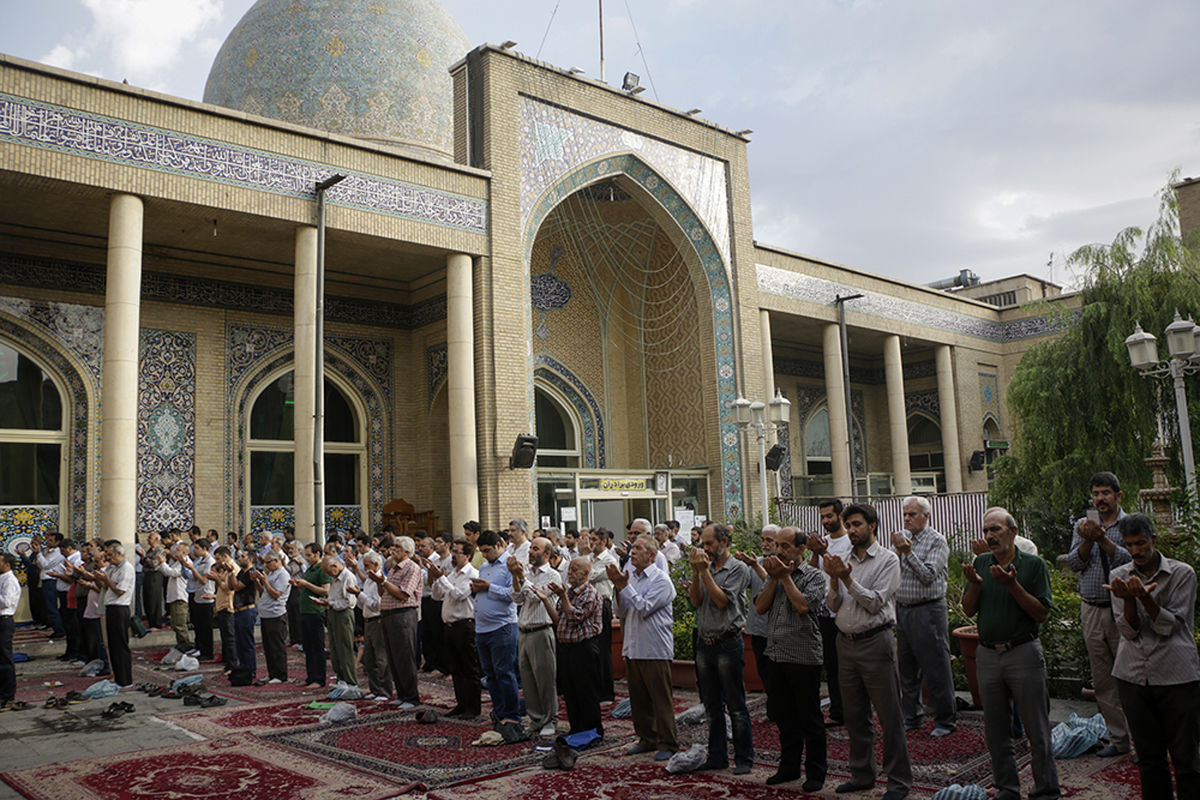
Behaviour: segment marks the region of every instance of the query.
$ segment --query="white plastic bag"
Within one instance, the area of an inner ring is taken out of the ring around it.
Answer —
[[[176,662],[174,669],[178,671],[191,671],[199,669],[199,662],[197,658],[192,656],[184,655]]]
[[[94,677],[104,673],[105,665],[101,659],[94,659],[90,661],[80,670],[79,675],[82,677]]]
[[[358,700],[363,698],[363,692],[359,687],[339,680],[328,694],[327,699],[334,700]]]
[[[331,708],[320,718],[320,722],[325,723],[340,723],[350,721],[357,718],[358,712],[356,707],[346,702],[340,702]]]
[[[707,758],[707,745],[702,743],[694,744],[686,750],[677,752],[669,758],[666,768],[668,772],[674,774],[694,771],[704,764]]]
[[[164,656],[161,661],[161,664],[165,666],[170,666],[176,664],[184,655],[184,653],[173,646]]]
[[[695,725],[704,724],[707,720],[705,709],[701,702],[676,715],[676,722],[680,725]]]

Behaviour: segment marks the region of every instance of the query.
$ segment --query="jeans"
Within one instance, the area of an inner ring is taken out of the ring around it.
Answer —
[[[257,621],[257,611],[254,607],[236,611],[233,618],[235,643],[237,652],[238,666],[242,668],[249,668],[252,674],[256,674],[257,670],[254,634],[254,628]]]
[[[698,640],[695,656],[699,692],[709,720],[708,760],[711,764],[723,767],[728,764],[727,739],[723,713],[728,708],[732,726],[735,763],[739,765],[753,765],[754,757],[750,721],[745,699],[744,676],[744,641],[739,632],[711,644]]]
[[[517,624],[511,623],[495,630],[484,633],[475,632],[481,669],[486,679],[493,706],[493,712],[499,720],[519,720],[517,680],[518,657]]]
[[[55,580],[51,578],[43,578],[41,590],[43,594],[48,623],[52,630],[54,638],[65,638],[66,634],[58,607],[58,594]]]

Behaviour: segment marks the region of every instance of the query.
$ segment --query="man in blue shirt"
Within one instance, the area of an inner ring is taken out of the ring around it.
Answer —
[[[517,611],[512,595],[512,575],[506,563],[510,556],[499,544],[499,537],[494,531],[483,531],[477,541],[484,560],[479,570],[479,577],[470,581],[470,588],[475,600],[475,619],[476,641],[481,669],[485,676],[493,707],[492,716],[494,727],[511,743],[524,740],[527,736],[521,723],[516,676],[518,667]]]

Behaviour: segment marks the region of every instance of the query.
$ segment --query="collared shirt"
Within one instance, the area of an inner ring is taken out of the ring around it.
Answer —
[[[357,596],[350,591],[351,588],[358,588],[358,580],[351,570],[343,567],[337,578],[330,578],[328,600],[330,610],[341,611],[353,609],[357,606]]]
[[[882,547],[876,539],[860,559],[852,549],[847,561],[852,568],[850,586],[846,587],[841,580],[832,581],[826,596],[826,602],[835,615],[836,625],[841,632],[849,634],[860,633],[895,622],[895,597],[900,581],[899,561],[896,555]]]
[[[796,610],[782,585],[777,583],[772,603],[767,612],[768,628],[765,654],[775,662],[815,665],[823,664],[822,638],[818,621],[820,604],[826,592],[825,574],[805,562],[790,574],[791,579],[808,604],[809,612],[802,615]]]
[[[1110,592],[1103,587],[1110,582],[1105,575],[1101,548],[1099,543],[1093,543],[1088,558],[1084,560],[1080,555],[1080,547],[1085,541],[1079,532],[1079,526],[1086,517],[1075,522],[1071,545],[1066,561],[1069,568],[1078,573],[1078,588],[1082,599],[1095,603],[1109,603],[1111,599]],[[1117,567],[1131,562],[1131,556],[1125,548],[1118,527],[1119,521],[1127,515],[1120,508],[1118,514],[1111,525],[1103,526],[1105,536],[1114,543],[1116,549],[1112,556],[1103,555],[1107,558],[1110,572]]]
[[[931,526],[927,526],[921,531],[910,536],[912,544],[910,552],[900,557],[900,583],[896,598],[902,606],[946,598],[949,547],[945,536]]]
[[[709,595],[702,575],[693,579],[699,582],[702,599],[696,611],[697,634],[702,638],[713,638],[732,633],[740,633],[746,621],[746,591],[750,581],[750,570],[746,565],[727,554],[724,562],[719,569],[714,570],[712,563],[707,567],[717,587],[723,591],[728,601],[724,608],[718,608]]]
[[[42,584],[45,585],[45,579],[50,572],[61,572],[63,567],[64,557],[58,548],[55,548],[48,552],[44,551],[37,554],[37,562],[43,577]]]
[[[373,580],[368,577],[363,581],[362,591],[358,596],[358,606],[362,611],[364,619],[374,619],[380,617],[381,607],[381,601],[378,584]]]
[[[614,587],[607,575],[607,565],[611,564],[619,568],[619,561],[610,549],[605,549],[599,556],[589,552],[588,557],[590,564],[589,582],[594,586],[600,595],[602,600],[607,600],[611,602],[614,598]]]
[[[130,606],[133,597],[136,578],[136,572],[129,560],[125,559],[121,564],[110,564],[106,569],[106,573],[110,581],[115,584],[116,590],[109,589],[105,591],[103,601],[106,606]]]
[[[510,556],[516,558],[519,563],[521,563],[524,568],[528,569],[529,565],[529,558],[530,540],[527,538],[525,542],[518,546],[510,544],[506,550]]]
[[[585,582],[579,588],[567,588],[569,606],[560,606],[557,634],[557,640],[561,643],[579,643],[599,635],[602,629],[602,602],[598,593],[590,583]]]
[[[750,601],[747,608],[747,616],[745,624],[745,632],[750,636],[766,637],[768,632],[768,615],[758,614],[754,600],[765,587],[767,579],[760,577],[756,569],[750,568],[749,573],[749,593]],[[763,557],[758,557],[757,561],[760,566],[763,562]],[[822,589],[822,600],[824,593]]]
[[[974,561],[974,569],[983,581],[979,603],[978,619],[978,633],[981,641],[994,643],[1010,641],[1028,635],[1037,635],[1040,625],[1023,610],[1007,588],[992,577],[990,567],[997,563],[993,553],[989,552],[977,556]],[[1049,574],[1045,561],[1039,556],[1033,556],[1017,549],[1012,564],[1015,568],[1017,581],[1048,609],[1053,608]]]
[[[485,559],[483,565],[479,569],[479,578],[488,581],[490,585],[486,592],[475,595],[476,634],[491,632],[517,621],[517,610],[511,594],[511,574],[507,568],[508,552],[499,555],[495,561],[489,562]]]
[[[640,572],[635,569],[630,573],[629,584],[617,595],[617,612],[620,616],[623,633],[622,656],[636,660],[672,660],[674,653],[673,618],[672,603],[677,593],[668,573],[651,564]]]
[[[1140,685],[1176,685],[1200,680],[1200,661],[1193,636],[1197,581],[1194,569],[1186,563],[1162,556],[1159,568],[1152,578],[1141,577],[1144,584],[1158,583],[1151,595],[1159,606],[1158,615],[1152,623],[1141,601],[1137,602],[1139,625],[1137,631],[1130,625],[1125,615],[1126,601],[1111,597],[1120,639],[1113,669],[1113,677]],[[1132,562],[1112,570],[1112,577],[1128,580],[1136,568]]]
[[[421,596],[420,592],[424,579],[424,570],[410,557],[394,565],[386,577],[386,581],[396,586],[407,594],[407,599],[401,600],[395,597],[384,587],[380,586],[380,596],[381,612],[407,608],[419,608]]]
[[[211,572],[215,561],[209,554],[193,561],[192,577],[189,582],[194,590],[194,602],[198,604],[213,604],[215,599],[216,586],[214,580],[202,581],[196,577],[197,573],[206,575]],[[204,595],[211,596],[206,599]]]
[[[187,600],[187,581],[182,563],[169,558],[159,566],[158,571],[167,578],[165,597],[167,603]]]
[[[329,582],[329,578],[322,568],[320,562],[307,567],[303,575],[303,580],[316,586],[326,586]],[[305,587],[301,587],[299,607],[300,614],[321,614],[326,610],[313,602],[313,593]],[[218,605],[220,602],[220,597],[218,597]]]
[[[519,606],[518,615],[518,625],[523,630],[551,625],[551,617],[543,602],[533,591],[534,587],[547,590],[552,605],[557,605],[558,597],[546,588],[553,584],[562,585],[561,575],[547,563],[543,563],[539,568],[527,568],[521,590],[513,595],[514,602]]]
[[[660,551],[669,563],[673,563],[682,557],[682,551],[680,547],[669,539],[660,546]]]
[[[260,619],[274,619],[284,616],[287,610],[287,603],[290,595],[291,587],[289,582],[291,576],[282,566],[266,575],[266,581],[268,585],[280,593],[279,598],[272,598],[271,593],[264,588],[258,602]]]
[[[848,558],[853,549],[848,533],[838,537],[827,537],[827,547],[826,556],[838,556],[844,560]],[[820,616],[830,617],[834,616],[827,603],[823,600],[819,612]],[[824,574],[824,566],[825,556],[820,556],[818,560],[818,567]],[[826,575],[827,590],[830,582]]]
[[[15,615],[21,594],[21,588],[19,580],[13,570],[9,569],[8,571],[0,575],[0,616],[11,616]]]
[[[460,571],[452,567],[434,582],[433,598],[442,602],[442,621],[447,624],[475,618],[475,601],[470,589],[470,581],[479,577],[479,571],[468,561]]]

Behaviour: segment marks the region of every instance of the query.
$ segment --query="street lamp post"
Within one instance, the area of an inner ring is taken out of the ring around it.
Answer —
[[[735,420],[741,430],[755,432],[758,445],[759,483],[763,514],[763,524],[769,523],[769,502],[766,457],[766,444],[768,427],[777,429],[789,421],[790,413],[790,403],[779,390],[767,405],[756,399],[752,403],[740,395],[734,403]]]
[[[1197,490],[1192,442],[1183,377],[1200,369],[1200,328],[1189,318],[1184,320],[1176,309],[1175,319],[1165,330],[1170,358],[1164,362],[1159,360],[1156,337],[1143,331],[1139,323],[1135,323],[1135,330],[1125,341],[1132,366],[1142,375],[1148,377],[1171,377],[1173,381],[1178,424],[1187,491],[1195,499]]]

